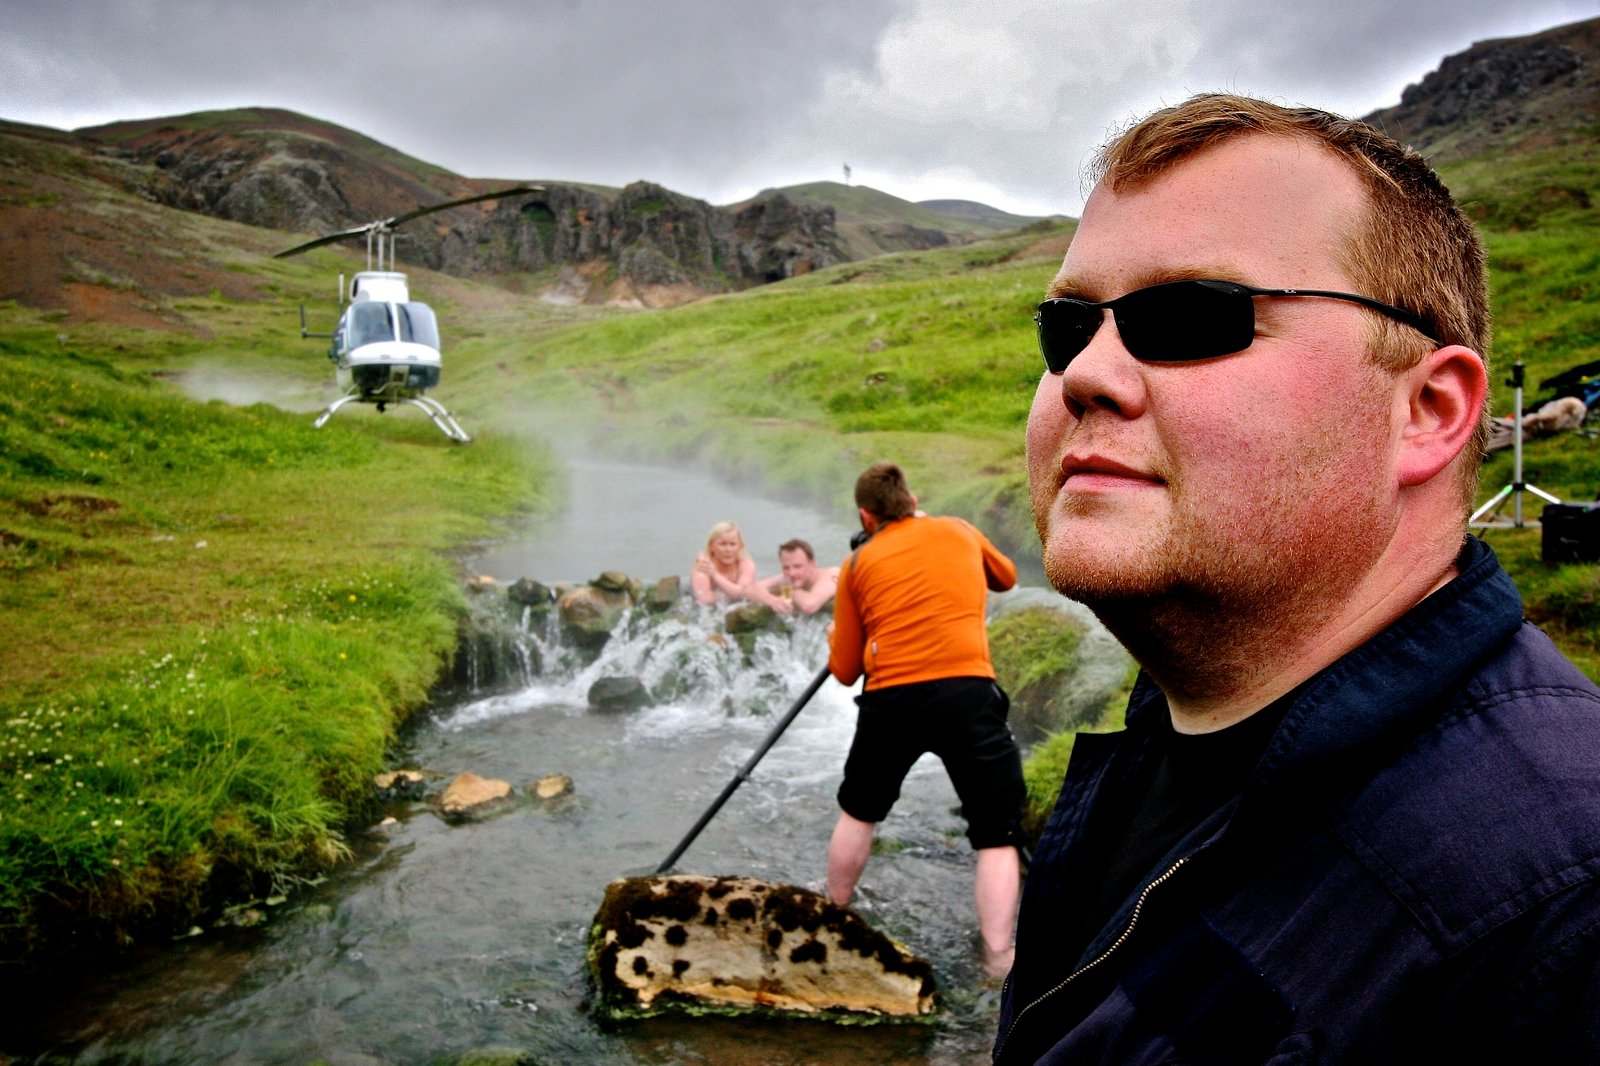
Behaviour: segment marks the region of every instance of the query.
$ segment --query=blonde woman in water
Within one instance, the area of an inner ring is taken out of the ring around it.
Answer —
[[[729,520],[713,525],[708,537],[705,551],[697,557],[691,579],[691,587],[697,601],[702,604],[713,604],[720,598],[738,600],[745,598],[745,590],[756,578],[756,565],[749,555],[739,527]]]

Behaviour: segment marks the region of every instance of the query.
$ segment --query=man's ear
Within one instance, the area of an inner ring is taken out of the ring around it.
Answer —
[[[865,508],[858,507],[858,513],[862,528],[870,534],[876,532],[878,526],[878,522],[875,516]]]
[[[1464,346],[1453,345],[1434,350],[1411,370],[1401,375],[1405,383],[1407,403],[1406,420],[1401,430],[1397,471],[1401,488],[1424,484],[1445,469],[1465,447],[1469,446],[1481,416],[1488,391],[1487,374],[1481,355]]]

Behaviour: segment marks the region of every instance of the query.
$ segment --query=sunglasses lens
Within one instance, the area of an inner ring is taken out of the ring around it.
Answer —
[[[1069,298],[1048,299],[1039,305],[1036,314],[1039,344],[1050,372],[1060,374],[1087,346],[1101,324],[1106,307],[1113,311],[1120,340],[1130,354],[1145,362],[1179,362],[1209,359],[1244,351],[1254,341],[1254,307],[1250,289],[1233,283],[1207,280],[1171,282],[1135,290],[1109,302],[1097,304]]]
[[[1049,372],[1059,374],[1086,347],[1103,319],[1103,311],[1079,301],[1068,299],[1050,299],[1040,304],[1035,312],[1039,344]]]
[[[1115,314],[1119,335],[1126,349],[1139,360],[1151,362],[1175,362],[1208,359],[1245,350],[1254,340],[1254,309],[1249,290],[1229,283],[1208,281],[1183,281],[1148,287],[1129,293],[1116,301]]]

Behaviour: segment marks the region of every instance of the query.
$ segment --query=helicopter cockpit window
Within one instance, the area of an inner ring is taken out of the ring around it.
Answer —
[[[409,302],[396,305],[399,313],[398,317],[401,340],[423,344],[436,350],[440,349],[441,345],[436,316],[429,305],[417,302]]]
[[[351,349],[377,342],[395,340],[395,332],[388,305],[381,302],[369,301],[352,304],[348,318],[348,342]]]

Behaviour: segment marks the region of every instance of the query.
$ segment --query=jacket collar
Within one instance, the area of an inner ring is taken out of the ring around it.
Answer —
[[[1288,772],[1305,770],[1404,727],[1425,713],[1440,695],[1456,687],[1487,655],[1515,634],[1523,620],[1521,597],[1489,546],[1478,538],[1468,537],[1456,561],[1458,575],[1377,635],[1306,681],[1291,697],[1292,703],[1267,747],[1253,779],[1262,785]],[[1162,692],[1142,674],[1130,698],[1127,721],[1131,731],[1142,732],[1154,727],[1169,712]]]

